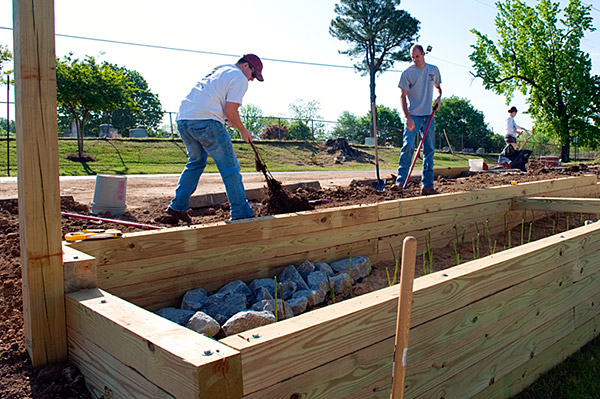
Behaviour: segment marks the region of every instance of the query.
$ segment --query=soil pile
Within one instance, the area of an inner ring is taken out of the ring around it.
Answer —
[[[326,141],[326,147],[332,147],[327,150],[328,154],[336,154],[335,159],[335,163],[340,163],[350,161],[356,161],[362,163],[372,163],[371,155],[351,147],[348,143],[346,139],[342,138],[338,138],[334,139],[330,139]]]

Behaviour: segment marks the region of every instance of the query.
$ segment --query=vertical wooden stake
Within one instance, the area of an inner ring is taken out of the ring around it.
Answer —
[[[405,238],[403,242],[402,261],[400,284],[400,288],[394,355],[393,373],[391,399],[402,399],[404,394],[404,379],[405,381],[407,355],[409,336],[414,276],[416,260],[417,245],[417,241],[414,237],[410,236]]]
[[[25,331],[25,342],[34,367],[67,360],[67,349],[63,283],[63,274],[58,156],[57,99],[56,86],[56,60],[54,42],[54,2],[50,0],[13,0],[13,15],[15,62],[15,80],[19,218],[23,295],[23,312]]]

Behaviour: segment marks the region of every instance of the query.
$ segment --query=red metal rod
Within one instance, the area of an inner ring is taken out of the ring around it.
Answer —
[[[403,186],[403,190],[405,188],[408,183],[417,160],[420,153],[421,148],[423,144],[428,131],[430,125],[437,108],[434,108],[430,116],[426,127],[416,153],[415,155],[410,169],[405,182]]]
[[[66,217],[84,219],[89,220],[93,220],[124,225],[134,227],[145,229],[163,229],[164,227],[150,225],[137,223],[114,219],[103,218],[84,215],[74,214],[73,213],[61,212],[61,215]]]

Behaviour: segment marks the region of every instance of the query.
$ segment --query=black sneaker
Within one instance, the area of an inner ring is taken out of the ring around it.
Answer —
[[[167,213],[172,216],[188,224],[192,224],[192,220],[190,216],[189,216],[187,212],[183,212],[175,210],[169,207],[166,210]]]

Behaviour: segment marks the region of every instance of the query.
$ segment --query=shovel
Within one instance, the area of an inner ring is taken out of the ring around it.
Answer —
[[[372,102],[372,117],[374,137],[375,159],[376,169],[377,181],[373,182],[372,185],[376,190],[383,191],[385,188],[385,184],[386,184],[384,180],[380,179],[379,168],[378,147],[377,140],[378,142],[376,123],[376,113],[375,102]]]

